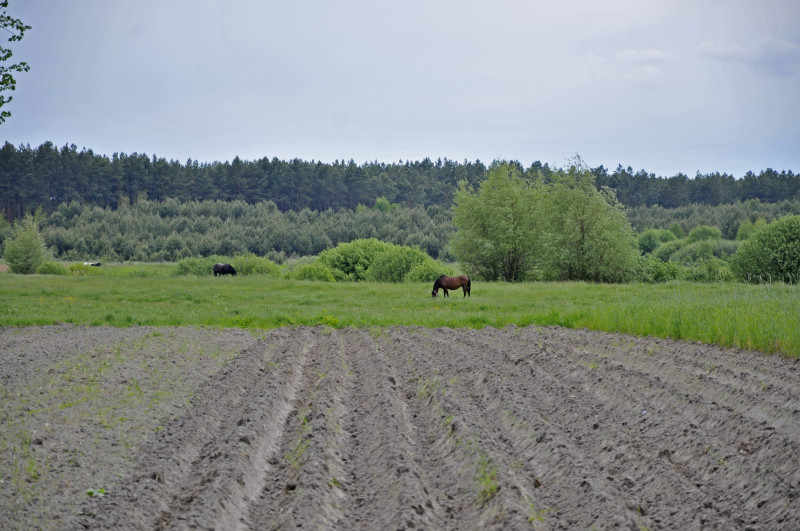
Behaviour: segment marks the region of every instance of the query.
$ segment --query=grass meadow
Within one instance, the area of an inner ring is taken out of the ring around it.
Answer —
[[[460,291],[451,293],[450,299],[430,297],[433,282],[392,284],[311,282],[254,276],[216,277],[175,276],[173,264],[124,264],[98,267],[97,274],[87,276],[27,275],[0,274],[0,326],[44,325],[62,323],[127,327],[140,325],[233,327],[259,329],[301,325],[324,325],[337,328],[406,325],[429,327],[471,328],[537,325],[554,325],[703,342],[800,357],[800,286],[783,284],[749,285],[734,283],[700,284],[681,282],[661,284],[610,284],[536,282],[516,284],[473,281],[472,296],[464,300]]]

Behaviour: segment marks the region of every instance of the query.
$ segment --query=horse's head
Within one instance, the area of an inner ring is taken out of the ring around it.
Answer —
[[[438,291],[439,290],[433,289],[431,293],[432,297],[437,297]]]

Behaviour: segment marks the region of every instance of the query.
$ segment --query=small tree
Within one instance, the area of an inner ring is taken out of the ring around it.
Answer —
[[[44,241],[39,231],[37,222],[34,217],[27,215],[22,219],[17,221],[12,229],[12,235],[5,243],[4,257],[12,272],[20,274],[31,274],[36,272],[39,266],[49,258]]]
[[[559,280],[585,280],[597,282],[617,282],[625,280],[634,273],[637,253],[633,233],[625,212],[614,191],[606,187],[599,190],[595,187],[594,176],[579,159],[566,170],[552,173],[552,182],[545,185],[544,197],[539,212],[545,231],[540,262],[547,277]]]
[[[522,281],[533,268],[537,244],[536,190],[531,184],[523,179],[518,165],[503,162],[491,165],[486,179],[477,192],[464,181],[460,182],[453,208],[453,223],[458,230],[450,242],[451,250],[459,262],[469,274],[488,280]]]

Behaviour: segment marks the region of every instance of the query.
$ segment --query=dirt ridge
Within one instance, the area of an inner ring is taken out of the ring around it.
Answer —
[[[171,329],[127,331],[71,328],[1,330],[4,392],[10,399],[1,410],[15,429],[53,421],[60,407],[30,406],[44,383],[74,382],[76,361],[90,365],[82,374],[110,366],[93,379],[97,387],[127,389],[119,408],[148,408],[162,417],[99,425],[93,421],[103,401],[87,401],[80,422],[62,424],[62,432],[22,448],[34,456],[48,456],[53,467],[46,485],[20,473],[13,485],[27,485],[35,497],[25,502],[1,480],[0,511],[21,530],[33,522],[46,529],[259,529],[301,527],[341,529],[560,529],[617,527],[636,529],[792,529],[800,518],[800,365],[794,360],[699,344],[553,327],[510,327],[502,329],[427,329],[412,327],[341,330],[303,327],[274,330],[246,338],[241,332]],[[63,440],[75,446],[100,434],[111,442],[86,451],[110,451],[116,460],[82,459],[82,471],[107,487],[107,496],[81,499],[78,514],[53,516],[34,500],[64,500],[46,486],[59,484],[72,470],[55,457]],[[131,393],[132,371],[146,368],[157,375],[172,374],[175,386],[196,391],[171,395],[160,404]],[[112,443],[133,429],[151,433],[127,451]],[[213,338],[225,354],[215,365],[206,355],[191,354]],[[54,352],[52,341],[75,349],[95,345],[92,356]],[[107,462],[123,463],[119,475],[105,468]],[[117,348],[102,347],[104,336]]]

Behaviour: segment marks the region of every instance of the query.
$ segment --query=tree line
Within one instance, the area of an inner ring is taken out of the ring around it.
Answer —
[[[250,205],[242,200],[226,201],[180,201],[174,198],[161,201],[141,200],[133,204],[121,203],[116,209],[72,202],[61,204],[50,216],[40,211],[41,234],[48,249],[60,260],[151,261],[175,262],[188,257],[229,256],[251,253],[281,263],[288,257],[316,255],[341,243],[366,238],[373,238],[393,244],[417,247],[433,258],[452,261],[447,247],[448,241],[454,230],[449,211],[439,206],[402,208],[380,197],[371,207],[363,206],[350,210],[316,212],[309,209],[281,212],[271,200]],[[11,231],[9,227],[0,232],[0,247]]]
[[[631,226],[626,210],[609,187],[595,188],[595,175],[579,161],[547,177],[540,171],[535,179],[528,179],[516,164],[494,163],[477,189],[461,181],[452,210],[437,205],[407,208],[379,196],[371,208],[361,204],[354,210],[281,212],[273,202],[216,201],[140,200],[132,205],[123,200],[117,208],[63,202],[50,216],[40,209],[10,224],[0,218],[0,247],[14,272],[64,273],[64,267],[47,260],[166,261],[199,265],[204,272],[208,262],[234,256],[239,262],[282,263],[288,256],[296,278],[323,280],[367,279],[388,281],[419,280],[451,271],[446,262],[457,261],[466,273],[485,280],[585,280],[599,282],[688,280],[705,282],[738,279],[755,282],[766,279],[796,282],[800,277],[800,201],[765,203],[755,200],[726,205],[666,209],[656,206],[632,209],[638,230]],[[341,256],[327,265],[322,256]],[[362,260],[371,256],[378,265]]]
[[[452,219],[452,210],[437,206],[406,208],[380,197],[370,206],[362,205],[353,210],[315,212],[310,210],[281,212],[274,203],[268,201],[252,205],[242,201],[180,201],[176,199],[161,201],[141,200],[133,204],[124,203],[116,209],[72,202],[59,205],[49,216],[42,212],[36,217],[46,244],[56,258],[63,260],[175,261],[190,256],[233,255],[246,252],[269,257],[280,264],[287,257],[316,255],[324,250],[355,239],[374,238],[399,245],[417,246],[434,258],[445,261],[455,260],[449,242],[456,231]],[[687,234],[697,226],[718,227],[724,240],[742,240],[748,230],[788,215],[800,215],[800,201],[769,203],[751,201],[713,206],[691,205],[673,210],[651,205],[627,209],[627,216],[636,235],[651,229],[670,229]],[[11,225],[0,219],[0,250],[10,234]]]
[[[339,161],[328,163],[295,159],[287,161],[265,157],[250,162],[235,157],[232,161],[208,163],[190,159],[183,163],[154,155],[116,153],[109,157],[71,144],[60,148],[48,141],[33,149],[28,145],[15,146],[7,142],[0,149],[0,198],[3,217],[10,222],[40,207],[46,214],[56,211],[61,204],[74,202],[115,209],[121,204],[132,204],[144,199],[156,201],[242,201],[251,205],[270,200],[281,212],[296,211],[354,210],[358,205],[372,205],[378,196],[408,208],[437,205],[450,209],[460,181],[477,187],[485,178],[487,166],[478,160],[459,162],[446,159],[398,162],[394,163]],[[685,207],[691,204],[720,205],[755,199],[767,203],[785,200],[800,200],[800,173],[767,169],[757,174],[749,172],[740,178],[720,173],[698,174],[693,179],[683,174],[665,177],[619,165],[613,172],[603,167],[591,168],[597,189],[608,187],[615,190],[619,201],[626,207],[659,206],[665,208]],[[538,161],[526,168],[517,161],[509,161],[527,178],[550,178],[560,170]]]

